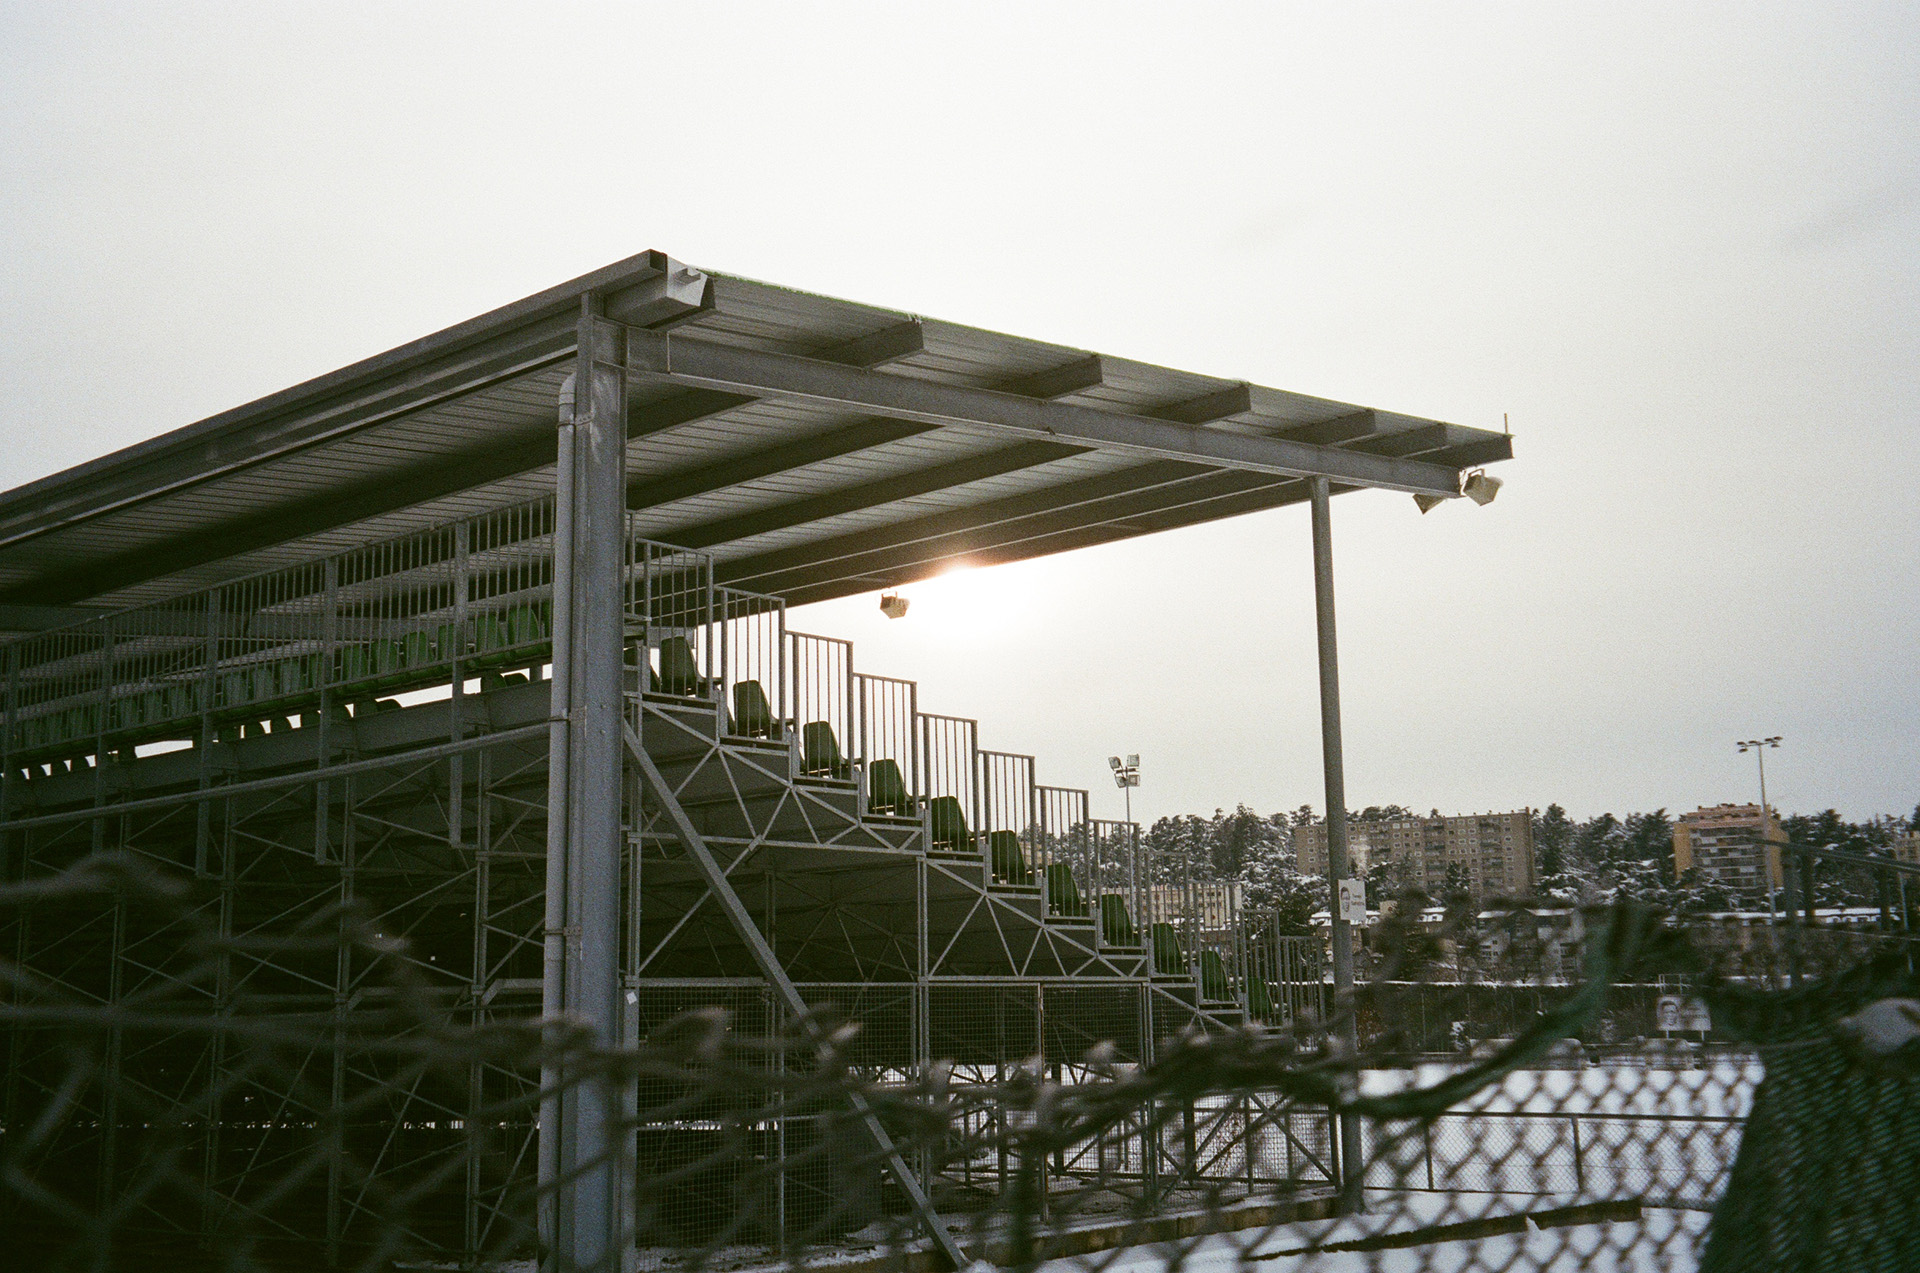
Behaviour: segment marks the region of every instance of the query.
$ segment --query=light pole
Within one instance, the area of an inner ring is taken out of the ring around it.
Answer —
[[[1744,754],[1751,751],[1755,754],[1758,765],[1762,815],[1761,822],[1761,838],[1763,850],[1763,870],[1766,875],[1770,927],[1775,921],[1775,885],[1772,875],[1771,864],[1765,856],[1765,851],[1771,842],[1768,836],[1768,805],[1765,786],[1764,751],[1769,748],[1777,749],[1783,740],[1782,736],[1772,736],[1762,739],[1736,741],[1736,747],[1739,753]],[[1783,873],[1787,868],[1783,860],[1781,865]]]
[[[1139,846],[1138,829],[1131,816],[1131,790],[1140,785],[1139,754],[1135,753],[1127,756],[1123,762],[1120,756],[1110,756],[1109,762],[1116,784],[1123,792],[1126,804],[1126,822],[1128,838],[1128,863],[1127,872],[1131,888],[1139,885]],[[1151,890],[1151,879],[1146,886]]]

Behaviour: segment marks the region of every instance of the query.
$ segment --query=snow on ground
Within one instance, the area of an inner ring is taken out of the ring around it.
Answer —
[[[1340,1221],[1338,1225],[1295,1225],[1273,1230],[1250,1245],[1244,1235],[1221,1235],[1196,1242],[1136,1247],[1120,1253],[1056,1260],[1042,1265],[1043,1273],[1155,1273],[1177,1269],[1181,1273],[1465,1273],[1469,1270],[1544,1273],[1694,1273],[1708,1217],[1695,1211],[1647,1210],[1640,1221],[1583,1225],[1434,1243],[1390,1250],[1296,1252],[1318,1235],[1326,1244],[1351,1240],[1369,1231],[1368,1217]]]
[[[1046,1273],[1225,1273],[1228,1269],[1272,1273],[1453,1273],[1468,1270],[1569,1273],[1575,1270],[1692,1273],[1712,1205],[1722,1187],[1764,1068],[1756,1061],[1720,1061],[1702,1069],[1660,1069],[1618,1066],[1518,1071],[1442,1116],[1430,1131],[1395,1137],[1395,1128],[1364,1124],[1369,1153],[1368,1215],[1284,1226],[1261,1234],[1239,1233],[1051,1262]],[[1473,1238],[1455,1238],[1391,1250],[1300,1252],[1300,1248],[1608,1199],[1636,1199],[1646,1206],[1639,1221],[1584,1224]],[[1437,1063],[1411,1071],[1374,1071],[1362,1076],[1362,1090],[1370,1095],[1432,1085],[1454,1070]]]

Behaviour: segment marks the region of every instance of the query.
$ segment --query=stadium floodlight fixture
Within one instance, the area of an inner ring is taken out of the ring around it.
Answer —
[[[1467,474],[1458,492],[1481,507],[1492,502],[1503,485],[1502,479],[1487,474],[1484,469],[1477,469]],[[1459,496],[1429,493],[1415,493],[1413,497],[1420,512],[1424,514],[1448,500]]]
[[[1484,506],[1492,502],[1503,484],[1502,480],[1489,475],[1483,470],[1475,470],[1467,476],[1462,486],[1462,494],[1478,505]]]
[[[909,600],[897,593],[885,593],[880,597],[879,608],[888,619],[898,619],[903,617],[907,614],[909,606]]]

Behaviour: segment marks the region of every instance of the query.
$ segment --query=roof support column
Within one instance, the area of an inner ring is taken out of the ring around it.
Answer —
[[[625,377],[620,329],[602,318],[592,296],[583,297],[571,401],[562,393],[555,517],[552,713],[555,717],[550,760],[544,1015],[585,1022],[600,1049],[623,1043],[620,968],[623,753],[623,575],[625,560]],[[578,1078],[556,1091],[549,1073],[539,1122],[542,1218],[547,1273],[613,1272],[632,1263],[631,1131],[624,1126],[625,1094],[600,1077]]]
[[[1339,901],[1340,882],[1349,876],[1348,835],[1344,787],[1344,764],[1338,674],[1330,516],[1330,483],[1325,476],[1310,478],[1311,519],[1327,829],[1330,933],[1337,1018],[1350,1055],[1358,1052],[1355,1015],[1352,932]],[[1358,1118],[1344,1113],[1339,1119],[1342,1209],[1358,1209],[1364,1167]]]

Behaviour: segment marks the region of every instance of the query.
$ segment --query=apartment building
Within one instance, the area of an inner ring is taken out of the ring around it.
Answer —
[[[1472,895],[1478,901],[1531,895],[1536,882],[1531,809],[1510,812],[1399,818],[1349,824],[1349,873],[1363,876],[1376,864],[1390,860],[1404,864],[1406,878],[1439,897],[1451,865],[1463,867]],[[1327,868],[1326,826],[1323,820],[1294,829],[1295,866],[1303,873],[1323,875]]]
[[[1788,839],[1778,818],[1768,809],[1764,815],[1760,805],[1750,803],[1703,806],[1678,818],[1674,825],[1674,862],[1677,875],[1697,867],[1706,878],[1734,892],[1763,895],[1769,887],[1777,890],[1783,886],[1781,851],[1777,846]]]

